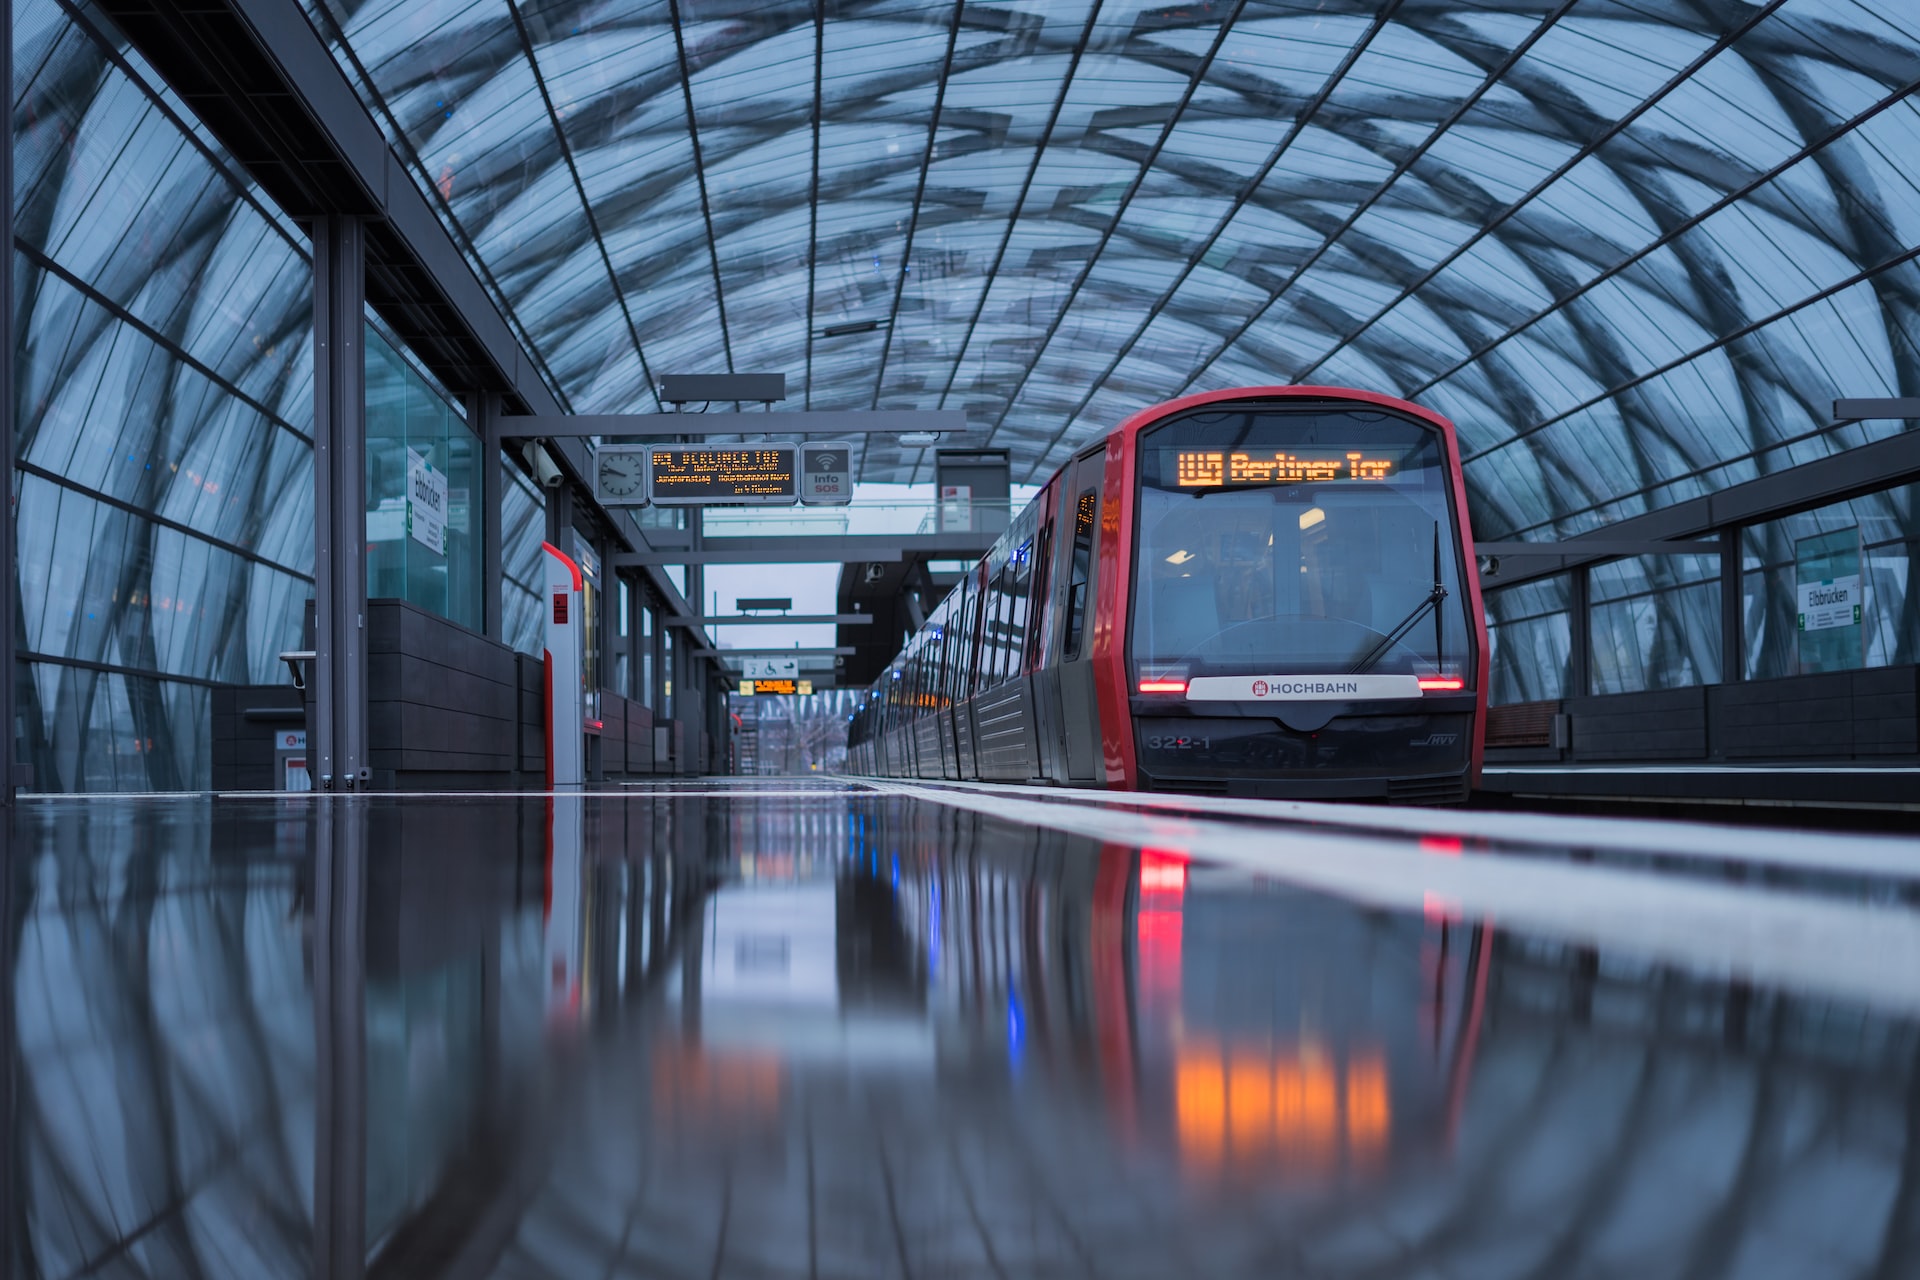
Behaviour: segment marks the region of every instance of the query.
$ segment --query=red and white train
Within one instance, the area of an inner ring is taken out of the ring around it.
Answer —
[[[1185,397],[1139,412],[1057,472],[877,680],[849,727],[850,771],[866,775],[1301,798],[1365,798],[1414,803],[1463,802],[1479,776],[1486,710],[1488,647],[1454,426],[1441,416],[1391,396],[1324,386],[1230,389]]]

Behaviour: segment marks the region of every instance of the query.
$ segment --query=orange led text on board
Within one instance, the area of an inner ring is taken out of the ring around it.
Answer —
[[[1189,450],[1176,453],[1176,480],[1178,487],[1211,487],[1229,484],[1283,484],[1354,480],[1385,480],[1395,465],[1388,459],[1371,459],[1356,451],[1334,458],[1306,458],[1280,450],[1270,455],[1226,450]]]

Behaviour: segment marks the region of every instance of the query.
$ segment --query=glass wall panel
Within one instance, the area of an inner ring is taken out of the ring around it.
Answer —
[[[545,513],[544,492],[514,463],[503,456],[496,462],[502,469],[501,552],[503,577],[502,590],[503,641],[520,652],[538,656],[544,651],[544,634],[540,604]]]
[[[1745,672],[1748,679],[1769,679],[1831,667],[1835,641],[1859,656],[1847,665],[1875,667],[1920,662],[1920,604],[1908,590],[1920,534],[1915,512],[1920,486],[1906,485],[1743,530],[1742,605]],[[1857,634],[1845,635],[1846,626],[1821,627],[1819,623],[1841,619],[1809,617],[1802,589],[1833,575],[1812,573],[1819,543],[1836,539],[1856,546],[1860,620]]]
[[[479,443],[457,410],[372,327],[367,327],[367,487],[368,591],[370,598],[402,598],[476,631],[483,629],[480,577]]]
[[[1592,693],[1607,694],[1684,687],[1719,682],[1721,637],[1719,562],[1717,556],[1643,556],[1595,565],[1591,571]]]
[[[1499,704],[1562,699],[1569,693],[1571,643],[1569,579],[1563,575],[1489,592],[1485,595],[1491,663],[1490,703]]]
[[[312,563],[310,272],[304,243],[232,176],[239,171],[205,136],[181,125],[137,60],[116,60],[118,39],[82,10],[43,0],[22,0],[14,6],[16,305],[15,512],[20,566],[14,580],[24,660],[18,671],[17,749],[42,790],[194,789],[210,784],[209,683],[282,683],[278,652],[298,646]]]

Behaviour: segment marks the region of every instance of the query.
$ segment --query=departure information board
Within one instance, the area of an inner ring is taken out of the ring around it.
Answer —
[[[809,679],[778,678],[774,679],[743,679],[738,682],[737,692],[742,696],[769,695],[810,695],[813,691],[813,682]]]
[[[1394,460],[1352,451],[1332,455],[1304,456],[1278,450],[1183,449],[1170,451],[1177,488],[1261,485],[1285,485],[1342,481],[1377,481],[1389,478],[1397,468]]]
[[[653,503],[664,506],[730,504],[793,505],[798,502],[797,463],[798,446],[791,444],[765,444],[747,447],[679,446],[654,446],[651,452],[651,496]]]

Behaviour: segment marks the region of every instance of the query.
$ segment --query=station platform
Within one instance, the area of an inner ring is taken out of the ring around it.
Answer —
[[[1674,822],[809,778],[641,782],[582,794],[50,797],[18,803],[5,842],[0,1027],[9,1144],[0,1207],[21,1275],[1260,1277],[1894,1276],[1920,1269],[1920,838]]]
[[[1676,763],[1642,764],[1489,764],[1483,772],[1481,787],[1484,794],[1525,804],[1547,802],[1687,808],[1738,807],[1903,812],[1920,811],[1920,768],[1897,764],[1827,763],[1744,765]]]

